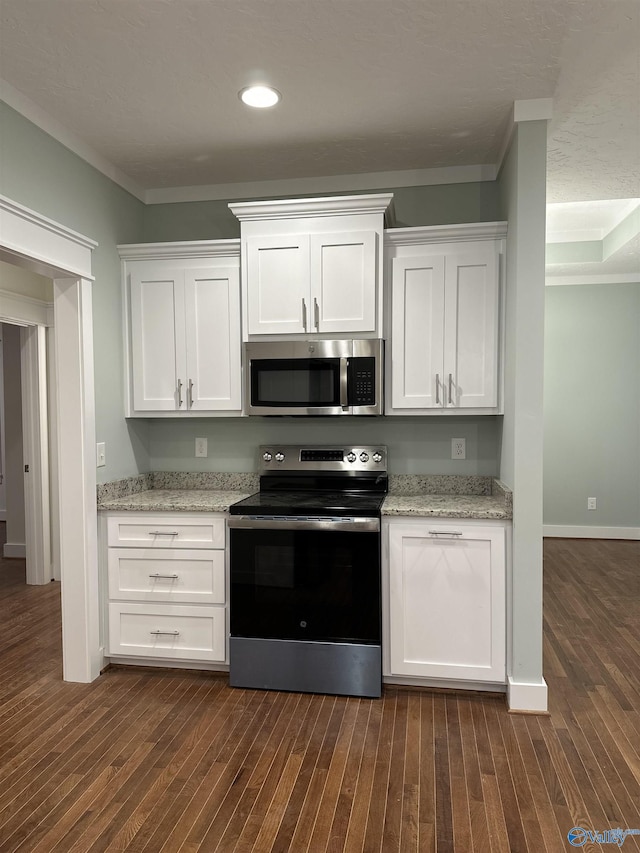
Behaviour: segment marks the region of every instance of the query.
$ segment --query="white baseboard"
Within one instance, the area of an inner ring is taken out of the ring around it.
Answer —
[[[640,527],[613,527],[558,525],[543,525],[543,536],[547,537],[568,538],[613,539],[640,540]]]
[[[19,558],[26,559],[26,545],[23,543],[10,543],[8,542],[4,544],[3,551],[3,556],[6,558]]]
[[[507,702],[509,710],[513,712],[544,713],[548,713],[548,692],[547,685],[544,679],[534,682],[517,682],[512,677],[508,677],[507,688]]]

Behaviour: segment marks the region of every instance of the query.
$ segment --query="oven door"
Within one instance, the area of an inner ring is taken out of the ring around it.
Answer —
[[[229,518],[231,561],[230,636],[282,640],[379,645],[381,641],[380,544],[379,519],[261,519],[233,516]]]

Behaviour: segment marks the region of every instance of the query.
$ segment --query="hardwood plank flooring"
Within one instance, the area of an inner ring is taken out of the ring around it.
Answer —
[[[548,539],[545,543],[544,655],[550,702],[550,716],[509,715],[502,695],[388,688],[380,700],[229,689],[226,677],[193,671],[111,668],[91,685],[67,684],[61,680],[60,584],[26,587],[23,560],[0,560],[0,853],[97,853],[101,851],[208,853],[529,853],[558,853],[572,849],[566,834],[575,825],[591,831],[640,828],[640,542]],[[614,850],[618,845],[587,840],[581,850]],[[640,851],[640,834],[624,840],[623,851]]]

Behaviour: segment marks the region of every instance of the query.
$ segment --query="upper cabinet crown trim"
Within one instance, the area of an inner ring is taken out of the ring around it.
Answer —
[[[228,239],[224,240],[185,241],[137,244],[122,244],[117,246],[121,260],[149,260],[172,259],[224,257],[239,257],[240,251],[240,239]]]
[[[366,195],[337,196],[318,198],[306,198],[236,203],[228,204],[229,208],[240,221],[278,219],[288,219],[374,213],[386,214],[387,224],[393,224],[393,194],[368,194]]]
[[[505,238],[507,234],[507,221],[502,221],[474,223],[389,229],[385,230],[384,241],[386,246],[413,245],[424,245],[429,243],[458,242],[462,240],[493,240]]]

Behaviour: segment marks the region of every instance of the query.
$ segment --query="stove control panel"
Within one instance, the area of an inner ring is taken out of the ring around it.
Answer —
[[[311,446],[272,445],[259,447],[259,474],[275,471],[372,471],[385,473],[387,468],[387,448],[383,446],[350,447],[346,446]]]

